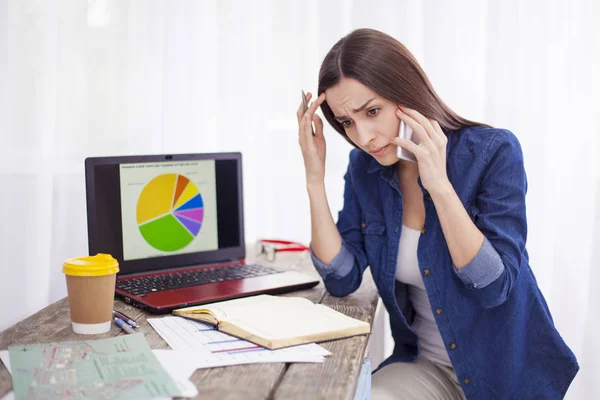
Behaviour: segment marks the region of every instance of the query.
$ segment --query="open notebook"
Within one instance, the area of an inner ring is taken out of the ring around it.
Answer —
[[[366,322],[355,319],[338,312],[325,305],[313,304],[310,300],[299,297],[281,297],[266,295],[255,296],[174,310],[172,314],[212,324],[219,330],[270,349],[275,349],[308,343],[325,341],[370,333],[370,325]]]

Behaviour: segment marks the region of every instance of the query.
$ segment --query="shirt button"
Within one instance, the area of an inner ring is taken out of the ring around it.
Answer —
[[[468,385],[471,381],[469,378],[464,378],[464,383]]]
[[[423,273],[425,276],[429,276],[430,275],[430,271],[429,269],[425,269],[424,268]]]
[[[436,311],[436,312],[439,316],[442,312],[442,308],[437,308]]]
[[[449,347],[452,351],[453,350],[456,348],[456,344],[454,343],[450,343]]]
[[[366,223],[362,222],[364,223],[361,223],[361,228],[364,228],[362,229],[366,228]]]
[[[423,235],[427,232],[426,231],[424,228],[421,232],[421,235]]]

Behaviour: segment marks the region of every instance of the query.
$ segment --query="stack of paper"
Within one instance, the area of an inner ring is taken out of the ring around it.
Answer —
[[[166,317],[147,320],[173,350],[152,350],[153,354],[173,381],[181,397],[194,397],[198,395],[197,387],[189,381],[196,369],[241,364],[273,362],[324,362],[324,357],[332,354],[328,351],[315,343],[274,350],[267,349],[218,331],[213,326],[179,317]],[[142,334],[126,335],[104,340],[119,353],[124,354],[140,345],[140,340],[147,344]],[[142,372],[148,365],[148,360],[137,357],[133,360],[103,359],[106,367],[113,371],[120,370],[135,374],[137,366]],[[12,374],[9,351],[0,351],[0,358]],[[149,398],[156,400],[170,399],[170,396],[161,396],[157,394]],[[1,400],[15,400],[12,391]],[[21,346],[29,352],[35,346],[48,346],[46,345]],[[90,378],[90,383],[99,381],[92,375],[84,374]],[[104,349],[104,357],[108,352]],[[67,351],[63,356],[68,356]]]
[[[173,350],[192,351],[196,352],[193,358],[196,363],[197,368],[208,368],[220,366],[254,363],[277,362],[324,362],[324,357],[332,354],[322,347],[314,343],[275,350],[270,350],[219,331],[210,325],[178,317],[163,317],[147,320]]]

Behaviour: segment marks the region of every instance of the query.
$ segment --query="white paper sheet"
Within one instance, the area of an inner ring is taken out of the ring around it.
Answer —
[[[254,363],[277,362],[324,362],[324,356],[330,355],[330,352],[314,343],[275,350],[270,350],[219,331],[207,324],[178,317],[165,317],[161,318],[147,319],[152,327],[156,330],[172,349],[184,351],[195,351],[194,357],[197,368],[207,368],[221,366]]]
[[[14,392],[10,391],[12,392],[10,392],[4,396],[1,400],[15,400],[14,396]]]

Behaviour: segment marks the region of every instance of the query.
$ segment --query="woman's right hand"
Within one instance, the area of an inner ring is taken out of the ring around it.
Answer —
[[[323,123],[321,119],[315,112],[325,99],[325,93],[322,93],[315,102],[309,105],[308,109],[305,113],[302,104],[300,104],[297,115],[299,126],[299,142],[302,152],[305,166],[307,185],[324,183],[325,167],[326,145],[323,133]],[[312,94],[309,92],[306,96],[307,103],[311,100]],[[312,122],[314,121],[316,130],[314,137],[312,131]]]

